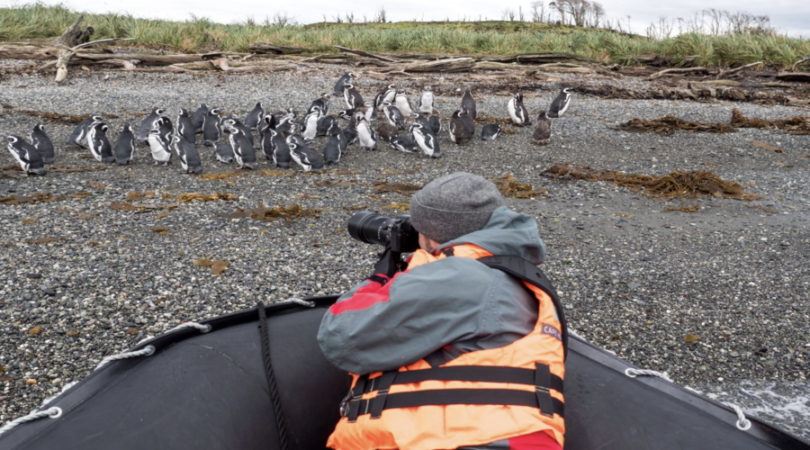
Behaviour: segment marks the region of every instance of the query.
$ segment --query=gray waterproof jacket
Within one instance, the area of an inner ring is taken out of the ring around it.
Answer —
[[[435,367],[468,352],[505,346],[528,334],[537,322],[537,301],[520,282],[471,258],[449,257],[398,273],[389,280],[385,277],[373,277],[360,283],[340,298],[324,316],[317,339],[326,358],[338,368],[358,375],[396,369],[424,358]],[[543,261],[546,247],[539,237],[535,218],[511,210],[504,206],[497,208],[484,228],[443,244],[434,250],[434,254],[459,244],[474,244],[496,255],[520,256],[537,265]]]

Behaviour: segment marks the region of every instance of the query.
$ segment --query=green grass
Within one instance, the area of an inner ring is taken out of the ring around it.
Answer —
[[[116,14],[85,14],[85,24],[95,28],[94,39],[131,36],[135,41],[120,44],[145,48],[184,52],[227,51],[246,52],[255,41],[267,41],[273,44],[304,47],[315,53],[336,53],[335,45],[379,53],[430,53],[506,55],[519,53],[552,52],[572,53],[606,63],[635,64],[633,55],[656,54],[671,57],[676,63],[691,55],[699,55],[694,64],[713,66],[737,66],[762,60],[767,67],[786,68],[810,53],[810,40],[775,36],[745,35],[712,36],[688,34],[662,40],[656,40],[609,31],[521,22],[403,22],[382,24],[374,23],[321,23],[302,26],[284,26],[262,25],[249,21],[244,24],[227,25],[214,23],[204,18],[192,18],[184,22],[142,19]],[[0,41],[23,41],[58,36],[81,14],[61,6],[31,5],[0,9]]]

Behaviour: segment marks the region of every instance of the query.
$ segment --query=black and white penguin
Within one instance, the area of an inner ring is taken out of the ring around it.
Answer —
[[[259,123],[258,128],[257,126],[258,133],[260,137],[264,134],[266,130],[270,128],[275,129],[276,125],[275,118],[272,114],[266,114]]]
[[[437,138],[419,122],[415,122],[410,126],[410,131],[416,143],[426,156],[433,158],[441,158],[442,156],[440,149],[439,142]]]
[[[339,139],[333,136],[329,138],[324,147],[323,152],[323,156],[325,164],[328,165],[339,163],[341,155]]]
[[[343,94],[346,103],[348,108],[352,108],[354,109],[365,106],[364,100],[358,90],[351,84],[346,84]]]
[[[419,112],[428,115],[432,114],[434,107],[434,97],[431,86],[424,86],[420,97],[419,106]]]
[[[428,118],[428,129],[432,131],[434,135],[438,135],[442,131],[443,127],[440,116],[436,115],[433,115]]]
[[[358,134],[356,128],[349,128],[351,129],[347,129],[343,130],[344,134],[346,138],[347,145],[352,145],[357,143],[358,141]]]
[[[353,107],[352,109],[345,109],[338,112],[337,115],[341,118],[350,121],[352,120],[354,115],[356,111]]]
[[[345,84],[353,84],[354,74],[349,72],[340,77],[337,81],[335,85],[333,91],[333,95],[340,96],[344,95]]]
[[[523,93],[517,93],[507,102],[507,109],[510,117],[513,123],[518,126],[525,126],[531,124],[528,111],[527,110],[523,103]]]
[[[476,102],[471,93],[471,89],[468,88],[464,90],[461,102],[461,110],[466,111],[474,121],[477,117],[477,109]]]
[[[474,133],[474,129],[471,129],[467,114],[459,110],[453,112],[451,117],[449,129],[449,134],[452,142],[456,143],[458,145],[467,145],[472,140]]]
[[[326,115],[318,119],[316,129],[316,136],[327,136],[328,132],[332,125],[338,123],[334,116]]]
[[[229,164],[233,163],[235,158],[233,149],[229,141],[220,143],[216,143],[215,148],[215,157],[218,161]]]
[[[405,120],[403,115],[401,111],[395,106],[390,102],[383,102],[383,109],[385,116],[388,120],[389,124],[400,129],[405,129]]]
[[[159,118],[155,126],[150,132],[148,136],[148,142],[151,150],[151,154],[154,160],[154,165],[158,165],[160,163],[167,165],[170,163],[172,155],[170,148],[171,138],[165,139],[164,135],[161,131],[161,125],[167,118]]]
[[[289,168],[292,159],[291,156],[289,144],[281,133],[275,130],[269,130],[270,138],[272,142],[272,151],[271,158],[276,166],[286,169]]]
[[[384,123],[379,125],[376,130],[377,134],[377,138],[389,143],[391,138],[397,135],[399,128],[388,123]]]
[[[374,130],[365,116],[360,115],[355,118],[357,123],[356,128],[357,134],[361,148],[368,150],[375,150],[377,143],[377,137]]]
[[[289,146],[291,158],[301,167],[304,172],[314,171],[320,171],[324,169],[324,161],[322,156],[317,151],[313,150],[299,140],[297,139],[292,139],[296,136],[294,135],[287,138],[287,142]]]
[[[196,143],[196,133],[190,116],[188,110],[184,108],[180,108],[178,116],[176,120],[177,126],[177,133],[188,142],[192,143]]]
[[[13,157],[17,160],[26,176],[31,174],[36,175],[46,175],[46,171],[44,163],[40,154],[32,145],[24,141],[20,136],[11,135],[7,137],[8,141],[7,147]]]
[[[201,158],[195,144],[188,141],[177,133],[172,138],[172,143],[171,145],[178,156],[183,172],[191,174],[200,174],[203,170]]]
[[[337,122],[338,121],[333,121],[330,127],[327,132],[330,138],[335,138],[338,142],[341,155],[345,155],[348,147],[348,142],[344,132],[340,127]]]
[[[228,139],[230,143],[239,169],[247,168],[253,170],[255,170],[258,166],[255,153],[253,146],[245,134],[244,131],[235,126],[228,124],[226,130],[228,131],[229,135]]]
[[[161,139],[164,142],[167,149],[170,147],[174,133],[174,129],[172,124],[169,118],[164,116],[160,118],[156,124],[159,130]]]
[[[328,114],[329,102],[331,95],[327,93],[322,93],[320,97],[312,101],[312,102],[308,110],[308,113],[312,111],[315,106],[319,107],[322,115]]]
[[[140,144],[146,144],[148,140],[148,137],[156,122],[160,119],[164,112],[163,108],[153,108],[151,113],[143,120],[140,126],[136,142]]]
[[[225,129],[229,126],[234,127],[238,129],[243,132],[249,141],[251,146],[255,146],[255,142],[251,129],[241,122],[237,116],[230,114],[222,118],[221,123],[221,128]]]
[[[318,121],[322,115],[322,112],[319,106],[314,106],[311,111],[312,112],[307,113],[303,120],[302,127],[302,131],[301,133],[305,140],[312,140],[316,137],[317,131],[317,125]]]
[[[396,92],[396,85],[392,84],[389,84],[379,92],[375,98],[374,103],[374,107],[377,109],[382,109],[385,102],[389,102],[393,103],[395,98]]]
[[[46,133],[44,125],[40,124],[35,125],[31,134],[31,144],[39,153],[42,159],[45,164],[53,164],[55,160],[55,156],[53,143]]]
[[[414,117],[414,112],[409,100],[405,91],[399,90],[396,92],[394,104],[405,117]]]
[[[203,133],[203,126],[206,115],[208,114],[209,108],[205,103],[202,103],[198,109],[196,110],[191,118],[191,123],[196,133]]]
[[[265,111],[262,102],[258,102],[252,110],[246,116],[244,124],[251,130],[256,130],[262,122],[265,115]]]
[[[108,125],[102,122],[95,122],[90,128],[87,139],[91,153],[97,161],[101,162],[110,163],[115,162],[115,157],[112,152],[112,147],[106,135],[109,128]]]
[[[219,114],[220,114],[220,110],[216,108],[209,109],[204,117],[203,126],[203,133],[204,145],[209,146],[214,146],[216,142],[221,136],[222,132]]]
[[[99,115],[91,115],[80,122],[80,124],[76,126],[70,136],[66,139],[65,144],[74,144],[84,148],[88,148],[87,135],[92,124],[96,122],[103,122],[104,118]]]
[[[113,152],[117,165],[127,165],[129,161],[134,160],[135,154],[135,137],[133,132],[129,123],[126,123],[117,138],[114,146],[113,147]]]
[[[556,98],[552,102],[549,108],[547,115],[552,118],[557,118],[562,117],[568,108],[570,103],[571,97],[570,88],[564,88]]]
[[[481,139],[485,141],[489,140],[493,140],[498,137],[502,130],[501,125],[496,123],[492,124],[487,124],[482,128]]]
[[[399,151],[410,153],[415,153],[419,151],[417,144],[412,135],[398,135],[391,138],[391,147]]]
[[[546,111],[541,111],[538,117],[534,127],[532,139],[532,143],[536,145],[549,145],[551,134],[551,121],[548,117]]]
[[[275,129],[281,133],[286,133],[291,134],[296,132],[295,123],[294,123],[296,116],[295,112],[290,107],[290,109],[276,113],[273,116],[276,123]]]

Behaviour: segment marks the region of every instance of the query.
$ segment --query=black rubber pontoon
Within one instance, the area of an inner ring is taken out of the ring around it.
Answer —
[[[59,407],[61,411],[59,418],[44,418],[20,425],[0,436],[0,450],[65,449],[99,450],[172,449],[308,450],[324,448],[325,441],[339,417],[338,406],[349,387],[349,377],[330,365],[322,356],[315,337],[323,312],[337,297],[309,298],[316,305],[311,308],[290,303],[276,304],[262,308],[266,315],[263,325],[257,308],[207,320],[201,323],[212,327],[206,334],[192,328],[179,329],[138,345],[133,350],[154,346],[155,354],[110,362],[41,408]],[[707,449],[810,449],[810,443],[751,417],[751,429],[743,432],[736,427],[738,417],[730,408],[659,378],[629,378],[624,371],[633,367],[573,335],[570,340],[565,384],[566,450]]]

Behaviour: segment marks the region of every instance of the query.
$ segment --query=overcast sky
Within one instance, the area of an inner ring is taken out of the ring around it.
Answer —
[[[197,0],[192,2],[163,0],[138,0],[131,2],[104,0],[67,0],[57,1],[45,0],[41,3],[52,4],[61,3],[74,10],[94,12],[109,12],[128,13],[138,17],[186,20],[193,14],[223,23],[240,22],[251,16],[259,22],[278,13],[294,18],[299,23],[322,22],[325,15],[330,21],[337,15],[343,16],[350,11],[360,20],[365,15],[370,19],[384,6],[389,21],[426,20],[456,20],[485,18],[500,19],[505,8],[517,11],[521,6],[527,16],[532,0],[506,0],[499,1],[471,0],[384,0],[377,2],[361,2],[354,0]],[[686,19],[701,10],[709,7],[733,12],[742,11],[757,15],[769,15],[772,24],[778,31],[794,36],[810,37],[810,0],[778,0],[762,1],[740,0],[681,0],[664,2],[647,0],[602,0],[602,4],[608,16],[622,20],[626,25],[629,16],[633,32],[642,34],[650,23],[664,16],[674,19],[680,17]],[[29,2],[16,0],[0,0],[0,6],[12,6]]]

